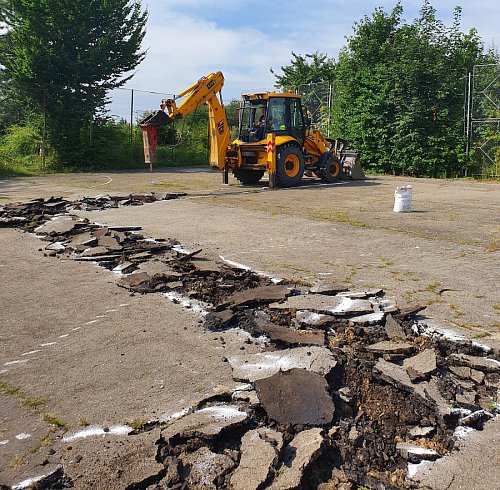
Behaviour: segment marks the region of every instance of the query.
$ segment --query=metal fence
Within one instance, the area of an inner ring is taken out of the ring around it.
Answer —
[[[328,137],[330,136],[331,126],[331,116],[334,98],[334,86],[331,82],[323,81],[314,83],[300,85],[295,88],[295,92],[302,95],[302,101],[313,124],[315,125]]]
[[[500,178],[500,64],[488,64],[486,65],[476,65],[473,70],[468,76],[465,100],[465,119],[466,153],[469,158],[475,159],[481,168],[480,176],[491,178]]]

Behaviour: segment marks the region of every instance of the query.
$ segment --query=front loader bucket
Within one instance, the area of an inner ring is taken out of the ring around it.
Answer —
[[[343,165],[344,175],[349,177],[354,180],[362,180],[367,179],[362,169],[360,159],[358,153],[353,151],[344,151],[345,156],[343,161]]]

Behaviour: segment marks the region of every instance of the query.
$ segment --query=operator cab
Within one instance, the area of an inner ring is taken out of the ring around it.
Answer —
[[[302,145],[304,144],[306,127],[304,116],[302,112],[301,100],[300,96],[289,94],[267,93],[261,94],[244,95],[240,106],[238,139],[244,142],[253,143],[265,140],[268,133],[274,133],[281,136],[290,136],[294,138]]]

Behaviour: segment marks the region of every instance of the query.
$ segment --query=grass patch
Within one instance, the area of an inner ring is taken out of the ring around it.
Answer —
[[[48,423],[53,426],[57,428],[64,428],[67,426],[66,425],[62,420],[58,419],[56,415],[50,413],[46,413],[43,417],[43,421]]]
[[[6,395],[11,395],[20,396],[20,388],[18,387],[2,387],[2,393]]]
[[[492,252],[494,252],[500,250],[500,240],[491,240],[487,247],[487,251]]]
[[[16,455],[15,457],[10,460],[9,465],[10,468],[16,468],[25,464],[26,464],[26,461],[24,457],[19,455]]]
[[[147,420],[143,418],[136,418],[127,423],[129,424],[128,425],[134,429],[139,429],[147,423]]]
[[[438,281],[433,281],[425,286],[422,291],[437,292],[437,290],[441,285],[442,284]]]
[[[46,403],[46,399],[42,398],[34,398],[30,397],[23,393],[20,387],[7,385],[4,381],[0,381],[0,393],[7,396],[14,396],[20,400],[22,406],[32,409],[36,409],[42,405]]]
[[[21,397],[21,405],[34,410],[38,409],[38,408],[46,403],[46,399],[42,398]]]
[[[48,434],[41,440],[40,445],[42,447],[50,447],[54,442],[54,441],[50,435]]]
[[[86,419],[82,417],[79,421],[79,425],[82,427],[86,427],[90,425],[89,421]]]
[[[359,227],[369,227],[369,225],[363,222],[358,221],[350,218],[348,212],[338,211],[333,211],[328,212],[323,210],[308,210],[307,214],[309,218],[348,224],[352,226]]]

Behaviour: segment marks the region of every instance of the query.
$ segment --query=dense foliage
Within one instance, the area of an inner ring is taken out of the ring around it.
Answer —
[[[410,22],[403,20],[401,2],[390,13],[379,8],[355,24],[352,34],[336,61],[319,52],[303,55],[292,53],[291,64],[274,73],[277,86],[287,91],[308,83],[311,90],[301,87],[304,103],[314,102],[317,120],[328,126],[331,136],[347,138],[361,154],[364,167],[375,171],[422,176],[459,176],[477,172],[491,164],[491,155],[498,160],[493,170],[497,173],[500,157],[498,126],[488,123],[476,126],[477,147],[488,148],[489,155],[477,151],[473,159],[466,160],[464,132],[464,102],[466,77],[475,65],[500,62],[497,51],[485,52],[483,44],[475,30],[463,34],[460,28],[460,8],[456,8],[451,27],[437,19],[435,9],[425,0],[418,17]],[[124,84],[145,55],[141,48],[148,18],[139,0],[0,0],[0,161],[4,166],[31,165],[44,161],[53,169],[98,168],[142,162],[142,140],[139,128],[107,118],[105,108],[109,91]],[[162,129],[159,135],[158,163],[207,163],[209,148],[207,109],[202,107],[183,121]],[[487,95],[497,101],[500,88],[497,67],[476,73],[474,80],[478,93],[487,87]],[[486,97],[474,99],[474,107],[487,121],[499,117],[498,108]],[[233,101],[226,106],[230,128],[236,129],[238,101]],[[322,99],[333,97],[332,115],[322,106]]]
[[[140,2],[135,0],[108,0],[99,2],[84,0],[2,0],[0,6],[3,23],[7,28],[0,37],[0,64],[5,67],[1,77],[9,83],[0,85],[0,98],[11,103],[11,107],[4,109],[5,115],[0,125],[10,123],[13,117],[25,98],[29,102],[25,107],[25,121],[30,119],[29,108],[42,115],[47,134],[47,140],[54,153],[54,161],[67,166],[86,165],[92,158],[92,134],[96,125],[107,123],[99,118],[104,108],[108,91],[125,83],[132,76],[127,74],[142,61],[146,53],[139,48],[145,33],[147,13],[142,10]],[[19,97],[8,96],[7,90],[15,90]]]
[[[324,54],[318,52],[302,56],[292,52],[292,58],[291,65],[281,67],[282,74],[277,74],[271,67],[271,72],[276,76],[276,85],[284,90],[293,89],[300,85],[312,83],[320,81],[328,81],[332,82],[335,78],[335,62]]]
[[[464,117],[464,89],[467,74],[475,64],[498,62],[498,56],[492,52],[484,54],[483,44],[474,29],[465,34],[460,31],[460,8],[455,8],[453,26],[447,27],[437,18],[435,9],[425,0],[418,17],[410,24],[402,20],[402,6],[398,3],[390,14],[379,8],[354,25],[354,32],[341,52],[338,61],[324,60],[330,67],[328,80],[334,79],[333,132],[335,136],[347,138],[361,152],[363,164],[377,171],[424,176],[463,176],[467,167],[475,163],[465,161]],[[286,86],[290,81],[299,84],[322,79],[317,69],[313,70],[304,65],[303,60],[295,55],[291,65],[283,68],[283,75],[277,78],[278,86]]]

